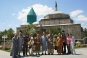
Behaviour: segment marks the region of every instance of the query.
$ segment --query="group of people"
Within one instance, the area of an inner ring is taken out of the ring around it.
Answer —
[[[56,45],[55,46],[58,53],[59,54],[66,54],[66,46],[67,48],[68,53],[67,51],[67,53],[70,54],[76,54],[74,47],[75,41],[74,35],[73,37],[72,34],[69,34],[65,35],[65,33],[62,33],[62,35],[59,33],[56,39]]]
[[[51,31],[49,31],[49,34],[46,34],[46,32],[43,32],[43,35],[37,34],[38,35],[36,37],[34,37],[32,32],[29,36],[26,32],[23,34],[20,32],[19,35],[15,34],[14,33],[14,37],[12,39],[12,43],[10,56],[14,57],[13,58],[22,56],[20,54],[21,51],[23,51],[23,56],[27,56],[28,54],[27,53],[29,49],[29,55],[32,56],[35,54],[33,53],[35,50],[36,54],[36,55],[40,55],[40,50],[42,53],[42,55],[48,55],[46,54],[51,55],[55,54],[54,53],[54,44],[53,39],[54,41],[53,36],[53,35]],[[69,33],[66,37],[65,33],[60,34],[59,32],[58,35],[56,39],[55,38],[56,41],[55,46],[58,54],[65,54],[66,52],[66,47],[67,45],[68,53],[68,54],[72,54],[70,53],[75,54],[74,44],[75,42],[74,35],[73,37],[71,33],[69,36]]]

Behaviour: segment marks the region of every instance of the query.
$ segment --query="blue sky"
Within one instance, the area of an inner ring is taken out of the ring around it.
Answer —
[[[44,15],[46,15],[52,12],[53,10],[54,12],[55,2],[56,1],[58,6],[58,11],[60,11],[64,13],[69,14],[74,21],[74,22],[78,24],[79,23],[80,23],[82,27],[87,28],[87,23],[86,25],[87,21],[87,7],[86,6],[87,0],[4,0],[0,0],[0,31],[2,31],[6,29],[13,28],[14,30],[15,31],[16,31],[16,27],[20,27],[20,25],[26,23],[26,16],[29,11],[31,7],[31,5],[34,9],[37,15],[37,21],[39,21],[42,17],[43,19]]]

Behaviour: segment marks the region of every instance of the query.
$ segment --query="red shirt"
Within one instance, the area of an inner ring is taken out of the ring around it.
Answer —
[[[64,42],[64,36],[62,36],[62,42]]]

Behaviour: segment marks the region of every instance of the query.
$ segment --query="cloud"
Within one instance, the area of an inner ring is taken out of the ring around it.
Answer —
[[[70,14],[71,17],[75,17],[84,12],[82,11],[84,10],[74,10],[76,11],[72,11]]]
[[[87,21],[87,17],[83,15],[78,15],[80,16],[77,16],[76,20],[81,21]]]
[[[11,14],[14,15],[15,15],[15,13]]]
[[[52,12],[54,10],[52,8],[47,6],[48,5],[37,4],[33,4],[35,5],[32,5],[33,8],[36,13],[37,16],[43,16],[47,14]],[[29,8],[23,9],[19,12],[18,13],[18,17],[17,18],[22,21],[26,21],[28,12],[29,12],[31,7],[32,6],[27,7]]]
[[[87,16],[85,16],[83,12],[85,11],[82,10],[74,10],[76,11],[72,11],[70,14],[70,15],[77,24],[82,24],[80,25],[84,28],[87,28],[86,24],[87,22]]]

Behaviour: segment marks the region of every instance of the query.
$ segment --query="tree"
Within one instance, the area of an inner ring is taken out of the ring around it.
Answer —
[[[87,29],[86,27],[83,31],[86,37],[87,37]]]
[[[5,29],[4,31],[0,31],[0,40],[3,40],[1,39],[3,35],[7,35],[7,30]]]
[[[49,30],[54,34],[56,34],[61,33],[61,29],[57,28],[59,29],[55,28],[50,28]]]
[[[10,29],[8,29],[7,33],[8,39],[11,39],[13,37],[14,31],[11,27]]]
[[[1,30],[0,33],[0,41],[2,37],[3,36],[3,32]]]
[[[81,32],[84,32],[83,28],[81,26]]]
[[[25,29],[25,33],[26,31],[28,35],[29,34],[32,33],[30,32],[35,33],[34,29],[35,31],[35,26],[31,24],[32,25],[28,25]]]
[[[4,35],[7,35],[7,30],[6,29],[3,31]]]
[[[44,30],[43,29],[42,25],[40,23],[40,31]]]

